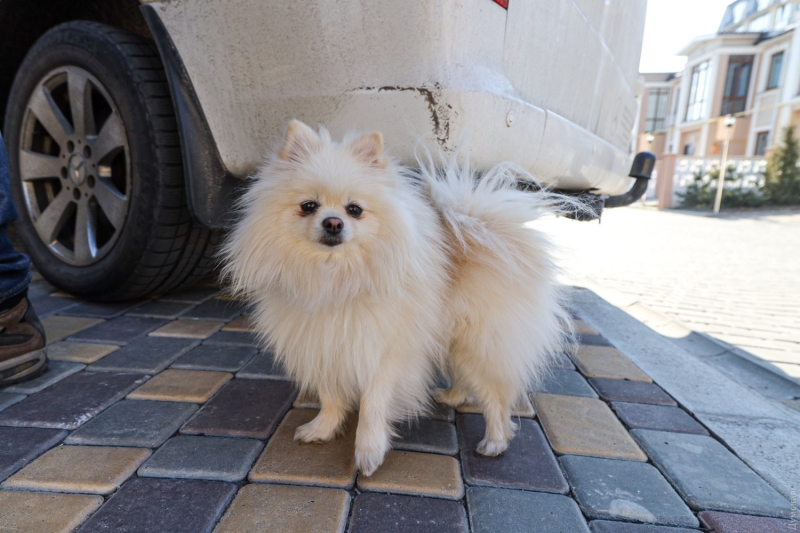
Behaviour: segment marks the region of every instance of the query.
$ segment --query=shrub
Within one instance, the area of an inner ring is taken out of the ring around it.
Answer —
[[[733,165],[729,165],[726,172],[723,188],[722,207],[756,207],[764,204],[766,199],[758,187],[744,188],[745,179],[738,173]],[[681,198],[683,207],[713,207],[715,201],[720,170],[719,167],[714,167],[704,174],[700,171],[695,173],[693,181],[686,189],[685,193],[677,193]]]
[[[776,148],[769,156],[765,174],[765,182],[764,192],[771,203],[779,205],[800,205],[800,169],[798,165],[800,158],[800,145],[794,133],[794,126],[788,126],[783,132],[782,145]]]

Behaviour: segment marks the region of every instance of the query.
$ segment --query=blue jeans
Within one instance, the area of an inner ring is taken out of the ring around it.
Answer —
[[[16,295],[26,290],[31,280],[30,266],[30,260],[28,256],[15,250],[8,236],[7,232],[9,223],[15,221],[18,215],[11,196],[10,185],[10,175],[7,155],[3,141],[0,135],[0,301]]]

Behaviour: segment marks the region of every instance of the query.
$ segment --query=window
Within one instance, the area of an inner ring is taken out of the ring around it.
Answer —
[[[748,29],[748,31],[753,32],[767,32],[770,28],[771,16],[770,12],[766,14],[761,16],[750,22]]]
[[[689,96],[686,115],[686,121],[693,121],[701,119],[705,113],[705,102],[707,89],[709,62],[708,60],[692,68],[692,75],[689,92]]]
[[[769,132],[759,132],[757,135],[755,150],[754,155],[759,156],[765,155],[768,144]]]
[[[659,131],[664,129],[669,97],[669,89],[665,88],[657,88],[648,90],[647,113],[645,123],[645,132]]]
[[[728,66],[721,111],[721,115],[725,115],[745,111],[754,56],[749,55],[747,56],[730,56]]]
[[[780,52],[773,55],[771,61],[769,74],[768,81],[767,90],[775,88],[779,86],[781,76],[782,64],[783,60],[784,52]]]
[[[695,155],[695,144],[691,143],[687,143],[689,144],[684,145],[683,154],[691,156]]]

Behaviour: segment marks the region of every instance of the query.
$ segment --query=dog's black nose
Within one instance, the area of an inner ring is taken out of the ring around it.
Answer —
[[[343,227],[343,221],[336,217],[328,217],[322,221],[322,225],[325,230],[330,234],[334,235],[338,234],[342,231]]]

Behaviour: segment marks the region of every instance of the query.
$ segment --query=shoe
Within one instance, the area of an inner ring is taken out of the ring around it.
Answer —
[[[0,312],[0,387],[32,379],[42,374],[46,368],[48,362],[45,348],[46,342],[44,329],[28,299],[25,292],[20,297],[13,297],[9,300],[20,300],[16,303],[7,301],[0,303],[6,309]],[[10,308],[6,305],[2,303],[10,304]]]

